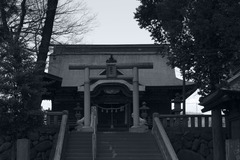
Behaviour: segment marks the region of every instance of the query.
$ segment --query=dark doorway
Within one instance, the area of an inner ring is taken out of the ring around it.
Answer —
[[[113,104],[102,104],[98,105],[98,131],[124,131],[128,130],[129,124],[129,109],[128,105],[124,104],[117,104],[111,103]]]

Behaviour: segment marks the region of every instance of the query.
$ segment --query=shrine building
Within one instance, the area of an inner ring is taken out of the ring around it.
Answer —
[[[137,128],[139,125],[139,117],[143,118],[150,122],[153,113],[157,112],[160,114],[173,114],[171,104],[177,93],[182,95],[183,81],[177,78],[174,69],[167,65],[167,59],[161,55],[161,52],[166,52],[166,45],[141,44],[135,45],[54,45],[54,51],[50,56],[48,72],[45,75],[45,80],[50,82],[47,88],[48,93],[42,97],[52,101],[52,110],[55,111],[69,110],[69,119],[73,121],[84,116],[84,127],[87,128],[90,126],[90,114],[91,106],[96,106],[98,111],[98,127],[107,129],[122,128]],[[195,90],[194,84],[186,81],[186,97],[190,96]],[[76,118],[76,113],[81,116]]]

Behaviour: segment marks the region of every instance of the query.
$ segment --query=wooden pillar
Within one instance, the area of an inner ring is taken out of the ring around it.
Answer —
[[[86,67],[84,71],[85,71],[84,82],[84,127],[86,128],[90,127],[90,117],[91,119],[90,114],[90,81],[89,79],[90,71],[88,67]]]
[[[133,127],[139,127],[139,91],[138,76],[138,69],[137,67],[133,67]]]
[[[223,137],[222,120],[221,110],[219,109],[215,109],[213,110],[212,111],[212,126],[213,142],[213,160],[225,160],[225,145]]]
[[[125,111],[124,118],[124,124],[127,125],[128,123],[128,106],[127,103],[124,107],[124,113]]]
[[[183,108],[183,115],[187,114],[186,113],[186,80],[185,76],[186,78],[185,73],[185,69],[184,67],[182,73],[183,71],[183,85],[182,94]]]

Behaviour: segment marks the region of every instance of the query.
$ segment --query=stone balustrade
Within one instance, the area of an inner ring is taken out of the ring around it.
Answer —
[[[212,119],[211,115],[160,115],[158,116],[163,125],[164,128],[180,127],[183,128],[211,128],[212,126],[212,122],[211,117]],[[226,123],[225,116],[223,116],[222,119],[222,127],[226,127]]]

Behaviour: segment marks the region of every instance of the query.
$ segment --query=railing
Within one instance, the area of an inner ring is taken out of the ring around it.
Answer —
[[[59,125],[61,124],[61,120],[63,113],[64,112],[56,111],[58,112],[51,111],[47,111],[45,115],[45,124],[48,125]]]
[[[163,127],[166,128],[178,127],[185,128],[208,128],[212,127],[212,122],[211,115],[159,115],[159,118],[162,123]],[[226,123],[225,116],[223,116],[222,119],[222,127],[226,127]]]
[[[92,156],[93,160],[97,159],[96,158],[97,148],[97,138],[96,134],[97,128],[97,108],[96,106],[92,106],[91,119],[91,127],[93,128],[92,141]]]
[[[158,117],[159,117],[158,113],[155,113],[153,119],[153,123],[152,132],[162,153],[164,157],[164,160],[178,160],[178,158],[174,150],[166,133],[161,123],[161,122]]]
[[[60,112],[50,112],[51,114],[49,115],[52,115],[57,116],[62,115],[62,118],[59,132],[56,146],[56,150],[55,151],[53,160],[60,160],[62,155],[63,146],[64,142],[64,139],[67,127],[68,115],[68,111],[64,110],[66,111]],[[57,122],[56,120],[55,122]]]

